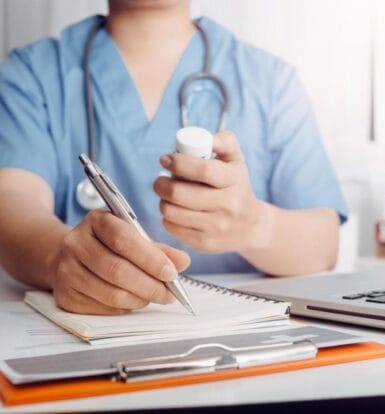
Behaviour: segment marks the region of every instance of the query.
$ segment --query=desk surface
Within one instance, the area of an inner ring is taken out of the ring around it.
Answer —
[[[385,396],[385,359],[344,364],[262,376],[159,390],[131,393],[110,396],[80,399],[50,403],[38,404],[7,408],[0,405],[0,412],[8,413],[25,412],[35,413],[56,412],[106,411],[134,409],[133,410],[145,409],[210,406],[315,400],[336,398],[372,396]],[[0,269],[0,301],[21,300],[25,291],[25,287],[10,279]],[[338,325],[343,329],[349,332],[366,336],[385,343],[385,334],[378,330],[348,327],[344,325]],[[219,279],[223,284],[234,285],[234,279],[230,276],[211,276],[209,280],[218,283]],[[237,284],[255,282],[255,275],[242,275]],[[316,322],[320,326],[336,327],[336,324]]]

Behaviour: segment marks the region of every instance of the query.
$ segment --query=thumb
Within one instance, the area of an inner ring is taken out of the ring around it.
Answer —
[[[217,158],[221,160],[226,162],[239,161],[244,161],[243,153],[242,152],[238,141],[234,133],[230,131],[221,131],[214,135],[213,150],[217,155]]]
[[[156,243],[159,248],[164,252],[173,263],[178,272],[184,271],[191,263],[191,260],[189,255],[183,251],[162,243]]]

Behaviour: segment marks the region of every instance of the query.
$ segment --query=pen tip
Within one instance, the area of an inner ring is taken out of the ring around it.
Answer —
[[[187,306],[186,307],[190,314],[194,315],[192,316],[197,316],[197,314],[193,307],[191,305],[187,304],[186,304]]]

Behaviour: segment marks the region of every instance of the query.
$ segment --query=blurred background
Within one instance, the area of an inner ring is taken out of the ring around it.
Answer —
[[[233,31],[242,39],[282,57],[296,66],[313,102],[325,146],[333,162],[350,208],[350,221],[342,228],[341,250],[339,267],[344,270],[351,268],[357,255],[368,257],[375,255],[374,224],[379,218],[385,218],[385,0],[192,0],[193,16],[208,15]],[[57,36],[66,25],[95,13],[107,13],[107,2],[103,0],[0,0],[0,60],[4,59],[11,48],[31,42],[45,36]]]

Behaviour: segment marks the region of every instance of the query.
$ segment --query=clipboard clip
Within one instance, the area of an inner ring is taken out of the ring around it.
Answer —
[[[219,343],[209,343],[197,345],[193,347],[185,353],[156,357],[126,361],[115,363],[112,367],[116,369],[117,373],[112,379],[114,381],[133,382],[143,380],[175,377],[179,376],[228,370],[240,369],[255,366],[267,365],[285,362],[314,358],[318,350],[315,344],[309,340],[303,340],[296,342],[283,342],[266,346],[241,347],[235,348]]]

